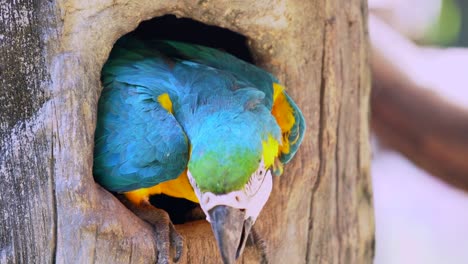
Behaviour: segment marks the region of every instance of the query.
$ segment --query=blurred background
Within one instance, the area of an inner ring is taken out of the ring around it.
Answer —
[[[443,170],[438,168],[446,163],[443,158],[426,159],[418,157],[419,153],[434,151],[434,148],[424,148],[430,140],[411,146],[408,142],[421,140],[418,136],[400,131],[410,130],[411,123],[419,120],[405,120],[404,114],[392,119],[395,123],[392,129],[384,126],[374,126],[374,122],[378,124],[389,122],[382,113],[387,113],[396,108],[411,109],[432,109],[425,115],[420,115],[422,123],[431,121],[442,126],[447,122],[457,123],[452,127],[461,127],[461,131],[449,131],[446,135],[455,147],[447,147],[446,153],[457,155],[461,169],[464,160],[468,165],[467,144],[468,132],[465,128],[468,122],[468,47],[468,25],[468,0],[369,0],[369,27],[372,49],[372,59],[373,71],[378,73],[374,79],[373,102],[373,120],[374,132],[372,137],[373,159],[372,168],[376,222],[376,249],[375,264],[468,264],[468,194],[467,189],[468,175],[465,171]],[[376,108],[388,101],[385,97],[379,99],[378,95],[385,94],[388,99],[391,93],[398,94],[397,99],[404,103],[412,105],[407,108],[396,105],[389,105],[385,111]],[[421,97],[408,94],[403,86],[407,86],[433,99],[420,102]],[[431,126],[423,127],[416,125],[424,133],[432,134],[431,141],[436,142],[435,135],[429,131]],[[401,137],[414,136],[403,144],[399,144]],[[435,103],[429,107],[421,105],[428,102]],[[445,121],[436,120],[440,115]],[[389,93],[379,91],[386,88]],[[389,85],[380,85],[386,81]],[[465,126],[457,126],[464,122]]]

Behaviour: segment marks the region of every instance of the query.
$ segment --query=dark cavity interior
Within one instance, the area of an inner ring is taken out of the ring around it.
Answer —
[[[202,45],[223,50],[247,62],[253,63],[252,56],[246,43],[247,40],[245,36],[227,29],[208,25],[202,23],[188,18],[178,18],[173,15],[166,15],[164,16],[155,18],[142,22],[135,31],[129,33],[137,36],[141,39],[162,39],[179,41]]]

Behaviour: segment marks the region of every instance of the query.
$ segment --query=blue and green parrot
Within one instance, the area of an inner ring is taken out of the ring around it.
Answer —
[[[115,45],[102,71],[103,89],[98,108],[98,118],[95,136],[94,171],[95,180],[108,190],[122,194],[136,207],[150,210],[149,196],[163,194],[199,203],[212,227],[224,263],[233,263],[241,255],[252,226],[266,202],[272,189],[272,175],[282,174],[284,164],[290,161],[298,149],[305,131],[305,122],[302,113],[277,79],[267,72],[220,50],[187,43],[160,40],[142,41],[134,37],[122,37]],[[168,223],[174,233],[172,223]],[[167,248],[161,252],[168,253]]]

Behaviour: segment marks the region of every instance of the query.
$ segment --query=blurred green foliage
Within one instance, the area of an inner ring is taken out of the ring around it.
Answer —
[[[458,2],[455,0],[443,0],[440,14],[438,19],[430,29],[427,33],[424,42],[427,42],[427,44],[432,44],[436,45],[447,46],[452,45],[458,41],[462,28],[462,21],[463,13]]]

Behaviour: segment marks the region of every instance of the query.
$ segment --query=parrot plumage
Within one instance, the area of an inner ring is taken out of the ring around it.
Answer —
[[[280,174],[284,163],[289,162],[298,149],[304,134],[305,122],[300,110],[276,79],[269,73],[220,50],[192,44],[170,41],[157,40],[144,42],[132,37],[124,37],[116,43],[102,71],[103,92],[99,101],[97,126],[95,136],[94,174],[96,181],[110,191],[124,193],[135,205],[147,201],[150,195],[163,194],[199,202],[212,226],[225,263],[231,263],[241,253],[250,229],[271,192],[271,173]],[[226,233],[231,225],[235,226],[236,238],[232,242]],[[229,246],[235,249],[224,249]]]

